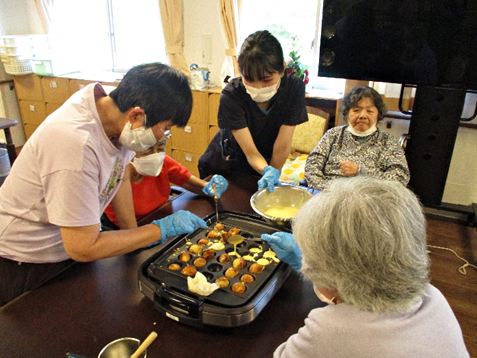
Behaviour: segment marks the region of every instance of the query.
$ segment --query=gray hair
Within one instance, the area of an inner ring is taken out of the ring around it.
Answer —
[[[336,289],[343,300],[359,309],[378,312],[402,311],[407,309],[421,298],[428,282],[429,262],[426,245],[426,221],[419,202],[415,195],[401,184],[397,182],[370,178],[354,177],[333,180],[327,188],[308,201],[301,210],[293,222],[293,233],[303,253],[303,265],[301,273],[319,288]]]
[[[357,107],[358,103],[362,100],[366,98],[370,98],[378,110],[378,121],[382,120],[387,112],[386,106],[380,94],[374,89],[368,86],[362,86],[360,87],[355,87],[341,100],[340,105],[341,111],[344,119],[347,120],[350,109]]]

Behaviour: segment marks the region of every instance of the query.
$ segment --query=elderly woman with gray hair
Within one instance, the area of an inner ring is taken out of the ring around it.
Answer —
[[[390,133],[380,130],[377,126],[377,122],[383,119],[387,111],[386,107],[379,93],[370,86],[354,87],[341,101],[341,109],[343,118],[347,121],[346,125],[335,127],[327,131],[314,149],[307,158],[305,166],[305,179],[308,186],[314,189],[322,190],[330,180],[343,177],[365,176],[397,181],[407,186],[410,175],[404,152],[396,139]]]
[[[296,269],[300,269],[304,276],[311,281],[318,298],[329,305],[311,311],[302,328],[276,349],[273,357],[394,357],[469,357],[458,322],[446,300],[439,290],[429,283],[429,260],[426,244],[426,222],[418,200],[413,193],[397,182],[377,179],[356,177],[336,180],[305,204],[293,222],[293,235],[281,232],[272,235],[264,234],[262,238],[268,241],[279,257]]]

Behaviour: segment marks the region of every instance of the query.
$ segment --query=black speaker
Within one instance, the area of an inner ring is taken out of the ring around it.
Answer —
[[[406,147],[406,155],[411,175],[409,185],[425,206],[437,206],[441,204],[449,168],[466,94],[466,89],[453,88],[418,86],[416,93],[409,130],[409,137]]]
[[[477,0],[423,0],[413,1],[391,0],[323,0],[323,7],[321,23],[320,56],[318,71],[318,76],[385,82],[421,86],[464,87],[471,90],[477,90],[477,26]]]

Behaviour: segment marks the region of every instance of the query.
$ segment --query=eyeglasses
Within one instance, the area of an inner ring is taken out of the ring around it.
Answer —
[[[169,139],[172,135],[170,130],[165,130],[161,128],[160,129],[163,133],[163,137],[166,137],[164,138]]]

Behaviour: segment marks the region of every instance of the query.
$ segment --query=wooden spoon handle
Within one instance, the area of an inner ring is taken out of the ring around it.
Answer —
[[[131,358],[138,358],[157,337],[157,333],[153,331],[150,334],[143,342],[138,348],[131,356]]]

